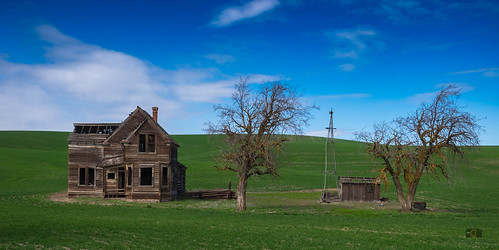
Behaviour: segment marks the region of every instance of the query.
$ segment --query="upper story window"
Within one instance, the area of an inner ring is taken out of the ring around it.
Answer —
[[[155,152],[155,134],[140,134],[139,137],[139,152]]]
[[[147,152],[155,152],[155,135],[153,134],[148,134],[147,145]]]

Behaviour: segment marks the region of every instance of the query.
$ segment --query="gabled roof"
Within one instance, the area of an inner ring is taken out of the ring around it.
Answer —
[[[149,120],[157,130],[159,132],[174,144],[179,147],[178,143],[151,117],[148,113],[138,106],[137,106],[136,110],[131,113],[119,126],[103,143],[107,143],[112,140],[117,140],[121,141],[130,139],[136,132],[138,130]],[[130,124],[134,122],[135,124]],[[115,137],[120,136],[117,138]]]

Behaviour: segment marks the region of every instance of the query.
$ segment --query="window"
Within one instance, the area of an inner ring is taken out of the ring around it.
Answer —
[[[94,185],[95,175],[95,169],[93,168],[79,168],[79,178],[78,185],[85,186],[92,186]]]
[[[168,167],[162,167],[162,185],[164,186],[168,186]]]
[[[147,152],[155,152],[155,135],[153,134],[149,134],[148,137],[147,142],[148,140]]]
[[[139,137],[139,152],[155,152],[155,134],[140,134]]]
[[[79,185],[86,185],[86,168],[80,168],[79,171]]]
[[[171,155],[172,159],[176,161],[177,159],[177,148],[172,146],[171,149]]]
[[[88,181],[88,185],[94,185],[95,169],[93,168],[88,168],[88,175],[87,177]]]
[[[150,167],[146,168],[140,168],[140,185],[145,186],[151,186],[153,185],[152,168],[153,167]]]
[[[114,172],[110,172],[109,174],[108,172],[107,179],[115,179],[115,173]]]
[[[145,150],[146,144],[146,135],[144,134],[140,134],[139,137],[139,152],[146,152],[146,148]]]
[[[128,186],[132,185],[132,169],[130,166],[128,169]]]

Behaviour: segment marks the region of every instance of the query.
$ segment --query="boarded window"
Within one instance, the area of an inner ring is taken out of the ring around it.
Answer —
[[[163,186],[167,186],[168,184],[168,167],[162,167],[162,184]]]
[[[115,174],[113,171],[112,173],[108,173],[107,178],[108,179],[115,179]]]
[[[79,168],[79,179],[78,184],[82,186],[88,186],[86,185],[92,186],[94,185],[95,175],[95,169],[93,168]]]
[[[140,168],[140,185],[152,185],[152,168]]]

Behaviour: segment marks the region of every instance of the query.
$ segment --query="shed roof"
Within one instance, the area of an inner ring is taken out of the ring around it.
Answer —
[[[373,177],[356,177],[340,176],[339,179],[340,183],[351,183],[355,184],[368,183],[379,184],[380,182],[380,180]]]

